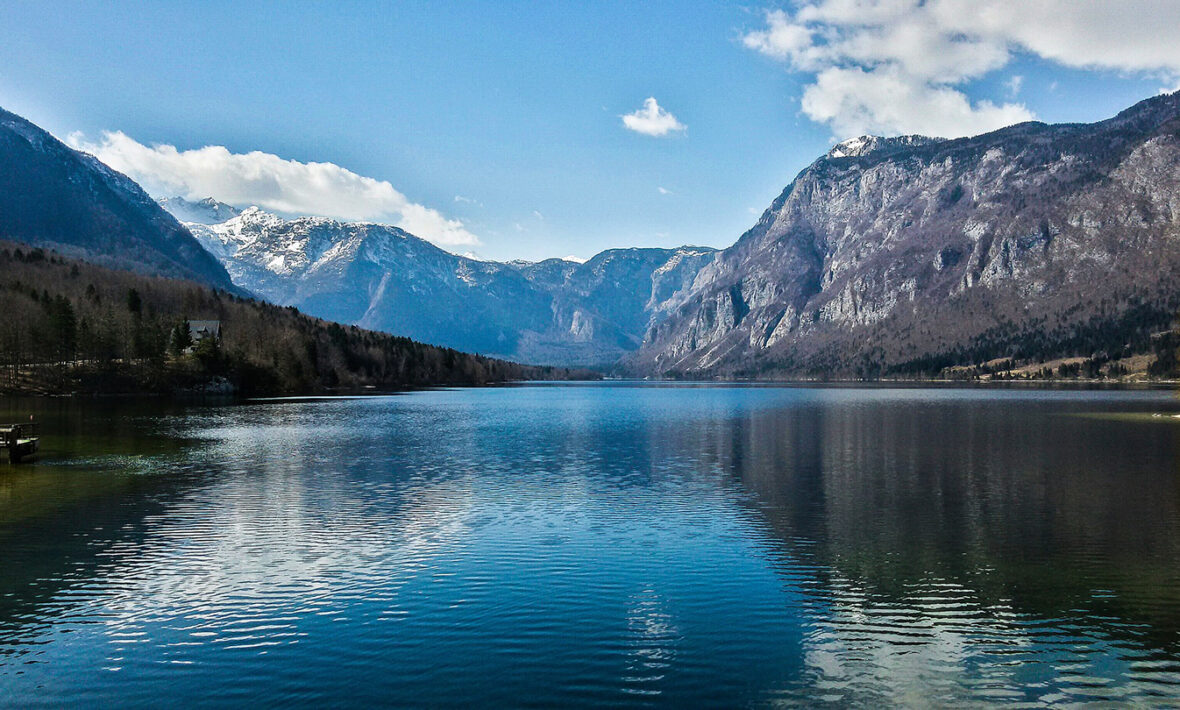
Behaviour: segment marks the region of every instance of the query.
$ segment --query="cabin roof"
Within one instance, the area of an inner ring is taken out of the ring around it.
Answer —
[[[220,320],[188,320],[190,335],[212,336],[219,336],[220,328]]]

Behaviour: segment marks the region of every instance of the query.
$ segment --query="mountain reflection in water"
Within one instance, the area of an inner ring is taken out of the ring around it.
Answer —
[[[879,389],[601,384],[439,391],[380,398],[187,406],[154,403],[8,402],[8,417],[36,410],[46,432],[46,455],[35,466],[0,469],[0,705],[149,705],[171,696],[197,706],[265,700],[285,704],[512,705],[826,703],[941,705],[995,701],[1160,703],[1180,700],[1180,422],[1132,415],[1180,410],[1167,393]]]

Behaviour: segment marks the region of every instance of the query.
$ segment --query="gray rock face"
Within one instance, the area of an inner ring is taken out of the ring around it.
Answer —
[[[1180,303],[1180,94],[1151,98],[1101,123],[1060,125],[1025,123],[976,137],[948,141],[914,136],[890,139],[867,137],[845,141],[803,171],[739,241],[697,272],[689,289],[664,301],[677,307],[648,329],[641,350],[626,360],[632,372],[695,375],[835,376],[920,371],[943,364],[1019,354],[1021,350],[1076,351],[1167,325]]]
[[[666,315],[716,250],[704,248],[607,250],[583,264],[555,259],[538,262],[493,263],[454,255],[394,227],[309,217],[287,220],[252,207],[219,224],[187,223],[206,249],[224,263],[235,283],[273,302],[293,306],[315,316],[410,337],[420,341],[529,363],[571,365],[609,365],[640,346],[644,332]]]

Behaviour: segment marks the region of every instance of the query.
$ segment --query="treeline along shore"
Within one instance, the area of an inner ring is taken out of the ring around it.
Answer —
[[[595,378],[593,372],[524,365],[419,343],[413,340],[316,319],[296,311],[182,280],[161,278],[107,268],[39,248],[0,240],[0,392],[11,394],[230,392],[247,395],[304,394],[367,389],[393,389],[440,385],[480,385],[525,380]],[[193,333],[193,321],[215,322],[217,334]]]

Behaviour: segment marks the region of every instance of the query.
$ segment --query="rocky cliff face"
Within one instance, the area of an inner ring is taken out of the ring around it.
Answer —
[[[0,108],[0,238],[49,247],[108,266],[151,274],[191,279],[219,288],[236,290],[224,268],[202,248],[186,228],[154,202],[135,182],[89,155],[75,151],[26,120]]]
[[[1167,326],[1180,302],[1180,93],[1149,99],[1101,123],[1060,125],[1026,123],[976,137],[949,141],[912,136],[893,139],[866,137],[844,142],[803,171],[740,240],[695,274],[691,287],[665,302],[678,304],[674,312],[649,327],[641,350],[627,360],[631,371],[645,373],[756,375],[871,375],[924,371],[946,364],[1036,351],[1045,354],[1121,345],[1115,342]]]
[[[571,365],[609,365],[640,346],[643,333],[666,315],[674,298],[690,284],[698,269],[712,258],[715,250],[702,248],[609,250],[582,264],[555,259],[538,262],[498,263],[465,258],[440,249],[395,227],[308,217],[289,220],[252,207],[219,224],[187,223],[206,249],[224,263],[236,283],[273,302],[296,307],[312,315],[414,338],[425,342],[532,363]],[[179,206],[192,213],[188,203]]]

